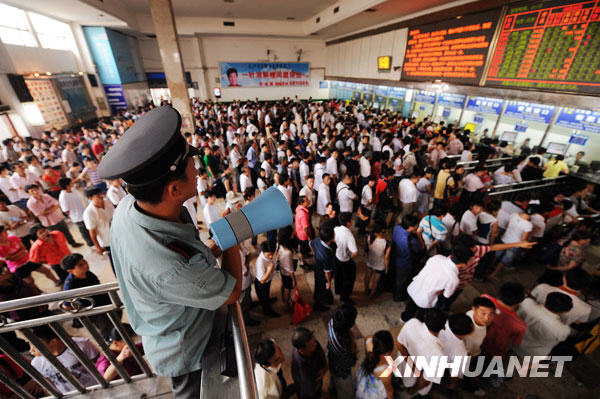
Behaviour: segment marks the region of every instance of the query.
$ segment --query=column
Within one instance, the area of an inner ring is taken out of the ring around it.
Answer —
[[[149,3],[162,62],[171,96],[173,107],[179,111],[182,117],[182,131],[192,131],[194,127],[189,97],[188,96],[183,65],[177,34],[171,0],[149,0]]]

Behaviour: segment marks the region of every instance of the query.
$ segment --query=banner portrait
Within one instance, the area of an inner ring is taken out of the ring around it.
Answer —
[[[231,62],[223,62],[219,64],[221,87],[271,87],[308,86],[310,79],[310,70],[309,63],[253,63]]]

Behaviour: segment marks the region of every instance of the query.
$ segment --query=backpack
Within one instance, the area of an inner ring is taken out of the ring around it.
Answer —
[[[574,345],[577,351],[582,354],[589,354],[596,350],[600,345],[600,324],[596,324],[588,333],[590,336]]]

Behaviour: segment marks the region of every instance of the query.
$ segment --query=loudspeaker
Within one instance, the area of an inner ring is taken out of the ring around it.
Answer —
[[[32,102],[34,101],[22,75],[10,74],[6,74],[12,87],[19,100],[21,103]]]
[[[238,211],[230,213],[229,215],[216,221],[210,225],[210,229],[213,239],[222,251],[232,247],[245,240],[262,233],[284,227],[292,224],[293,218],[291,209],[284,195],[276,187],[271,187],[251,202]]]
[[[91,86],[94,87],[98,87],[98,83],[95,74],[92,74],[88,73],[87,76]]]

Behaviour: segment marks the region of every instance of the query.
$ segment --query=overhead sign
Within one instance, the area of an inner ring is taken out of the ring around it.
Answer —
[[[395,87],[390,87],[389,90],[389,95],[390,97],[404,99],[406,93],[406,89],[405,88]]]
[[[557,126],[593,133],[600,133],[600,112],[594,111],[563,107],[558,115],[558,116],[554,125]]]
[[[474,85],[479,84],[483,71],[486,57],[500,14],[500,8],[481,13],[468,15],[458,19],[454,18],[425,25],[410,27],[408,35],[408,39],[402,73],[402,80],[408,80],[429,81],[439,79],[444,81]]]
[[[122,85],[110,85],[104,84],[104,89],[106,94],[107,100],[113,114],[117,114],[121,109],[127,109],[128,105],[125,97]]]
[[[444,93],[439,96],[438,101],[438,106],[446,106],[456,108],[463,108],[466,96],[458,94]]]
[[[570,0],[552,1],[543,1],[521,2],[509,7],[502,23],[486,80],[486,85],[507,87],[528,88],[539,90],[562,90],[587,93],[598,95],[600,88],[600,70],[598,58],[598,28],[600,21],[600,9],[597,2],[587,0],[581,1]]]
[[[587,141],[589,138],[589,136],[575,133],[576,134],[572,134],[569,140],[569,143],[572,144],[583,146],[587,143]]]
[[[478,112],[486,114],[494,114],[499,115],[501,111],[503,103],[503,100],[491,98],[483,97],[469,97],[466,107],[466,109],[471,111]]]
[[[516,124],[514,129],[516,132],[520,132],[523,133],[527,131],[528,127],[528,125],[524,124]]]
[[[219,66],[221,86],[226,87],[278,87],[309,86],[310,76],[310,69],[308,63],[252,63],[230,62],[220,62]]]
[[[416,102],[420,102],[430,104],[434,104],[436,95],[434,92],[431,92],[423,90],[419,90],[415,96],[414,101]]]
[[[555,111],[555,106],[538,104],[516,101],[508,101],[506,108],[503,115],[517,119],[519,119],[548,124],[550,123]]]
[[[388,87],[386,86],[376,86],[375,89],[375,94],[379,96],[384,96],[384,97],[388,95]]]

